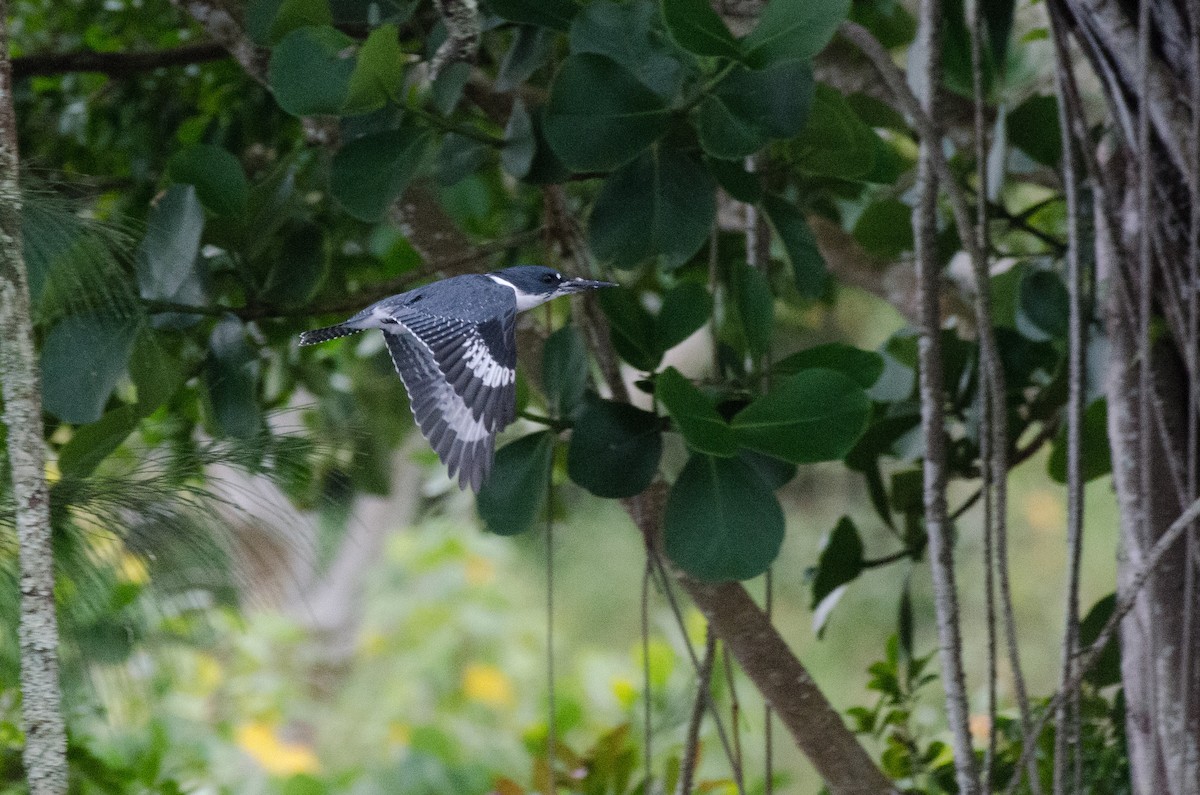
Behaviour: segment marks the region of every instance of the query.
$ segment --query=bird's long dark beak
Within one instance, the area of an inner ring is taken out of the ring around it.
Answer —
[[[571,293],[582,292],[594,289],[619,286],[616,283],[578,278],[573,278],[562,283],[560,287],[563,291]]]

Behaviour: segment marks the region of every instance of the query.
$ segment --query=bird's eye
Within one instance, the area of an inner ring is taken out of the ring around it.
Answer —
[[[545,274],[541,279],[542,282],[546,284],[554,284],[559,280],[556,274]]]

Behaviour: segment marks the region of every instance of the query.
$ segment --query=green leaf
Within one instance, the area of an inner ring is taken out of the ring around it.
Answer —
[[[1044,341],[1050,339],[1062,339],[1066,337],[1069,311],[1069,295],[1060,277],[1050,270],[1035,269],[1027,271],[1020,283],[1018,303],[1017,328],[1025,336],[1035,341]]]
[[[331,25],[333,21],[328,0],[282,0],[270,24],[267,35],[267,42],[274,45],[295,29],[307,26],[320,26]]]
[[[850,9],[850,0],[770,0],[760,16],[758,25],[742,42],[743,51],[751,64],[760,67],[789,58],[808,60],[823,49]]]
[[[528,171],[522,180],[536,185],[549,184],[559,184],[567,180],[570,175],[570,171],[557,156],[545,136],[545,105],[539,105],[533,109],[530,115],[536,147]]]
[[[761,204],[769,222],[782,244],[786,259],[791,267],[798,292],[804,297],[821,298],[828,289],[829,279],[824,260],[806,221],[798,209],[784,199],[774,196],[765,196]]]
[[[912,207],[897,199],[886,198],[869,205],[865,208],[854,226],[853,235],[868,252],[881,259],[889,262],[894,261],[904,252],[912,251],[914,244],[912,222]]]
[[[545,112],[545,135],[556,154],[569,167],[578,171],[613,170],[629,162],[665,133],[670,121],[670,111],[665,102],[624,67],[604,55],[584,54],[568,56],[555,78]]]
[[[572,417],[581,406],[589,382],[589,364],[586,347],[579,331],[574,326],[566,325],[555,332],[546,340],[543,350],[543,380],[549,411],[552,417]]]
[[[204,226],[204,216],[194,186],[171,186],[160,198],[148,217],[146,233],[136,254],[136,274],[141,296],[146,299],[194,305],[201,305],[207,302],[206,273],[199,260],[200,239]],[[197,319],[194,315],[157,315],[155,325],[193,325]]]
[[[662,16],[667,30],[674,41],[681,47],[697,55],[737,59],[741,58],[741,49],[737,41],[707,0],[661,0]]]
[[[823,369],[809,369],[778,381],[769,392],[740,411],[731,423],[742,445],[793,463],[808,463],[840,459],[850,450],[865,428],[870,409],[870,402],[861,387],[841,373]]]
[[[526,177],[529,173],[536,153],[537,143],[532,121],[525,107],[524,101],[519,97],[514,100],[504,135],[505,142],[500,154],[501,163],[507,173],[518,179]]]
[[[137,409],[139,416],[146,417],[172,398],[185,381],[185,375],[177,358],[164,348],[159,336],[144,328],[138,335],[129,360],[129,374],[137,392]]]
[[[572,480],[595,495],[606,498],[624,498],[639,494],[653,481],[662,452],[661,419],[655,415],[625,403],[603,400],[592,396],[586,402],[583,410],[576,419],[568,447],[568,473]]]
[[[856,526],[849,517],[843,516],[831,532],[820,554],[812,584],[812,595],[811,608],[815,610],[826,597],[839,587],[857,578],[863,569],[864,559],[864,547]]]
[[[655,343],[655,320],[641,303],[636,292],[623,287],[599,291],[598,300],[609,322],[613,344],[621,358],[637,369],[647,372],[653,370],[661,359],[661,352]]]
[[[875,352],[867,351],[841,343],[827,343],[800,351],[781,360],[774,365],[773,372],[776,376],[789,376],[804,370],[815,368],[822,368],[839,372],[855,381],[862,389],[868,389],[876,383],[883,372],[885,364],[883,356]]]
[[[784,515],[774,494],[753,469],[738,458],[720,458],[697,453],[692,455],[670,490],[664,517],[665,550],[671,560],[689,574],[700,579],[712,581],[749,579],[764,573],[778,555],[785,531]]]
[[[383,107],[390,101],[396,101],[402,96],[406,62],[406,57],[400,47],[398,30],[395,25],[387,24],[374,29],[359,49],[356,62],[348,84],[346,99],[341,109],[344,114],[363,114]]]
[[[339,113],[345,105],[356,60],[352,56],[354,40],[332,27],[300,27],[288,33],[273,50],[269,66],[269,83],[278,104],[287,112],[296,116]]]
[[[242,320],[227,316],[215,326],[209,340],[209,355],[205,363],[203,375],[215,429],[224,435],[244,439],[254,438],[262,428],[262,410],[258,398],[259,362],[255,352],[248,343]]]
[[[531,25],[519,26],[511,44],[502,61],[494,84],[494,90],[498,93],[511,91],[524,83],[540,68],[546,63],[551,52],[554,35],[549,29]]]
[[[289,230],[279,246],[279,252],[261,296],[270,304],[282,306],[296,306],[305,304],[310,301],[320,288],[328,275],[330,264],[330,251],[323,228],[314,224],[303,224]]]
[[[737,263],[733,270],[731,285],[737,314],[748,352],[754,357],[763,356],[770,348],[774,317],[774,297],[767,279],[761,272],[745,263]]]
[[[762,198],[762,189],[761,178],[756,174],[746,171],[741,160],[730,161],[710,157],[706,159],[705,163],[709,171],[715,178],[720,186],[734,198],[745,203],[756,203]]]
[[[487,4],[495,14],[507,21],[541,26],[561,31],[568,30],[572,20],[579,11],[581,6],[571,0],[488,0]]]
[[[99,420],[112,393],[127,367],[137,333],[137,325],[129,320],[90,313],[67,316],[54,324],[47,333],[43,342],[40,359],[43,385],[43,408],[68,424],[86,424]]]
[[[399,129],[379,133],[354,140],[342,147],[333,158],[331,169],[330,188],[332,194],[349,214],[363,221],[372,222],[378,221],[386,210],[406,189],[421,166],[427,147],[433,136],[431,132],[406,120]]]
[[[1098,689],[1121,682],[1120,663],[1119,633],[1114,633],[1113,637],[1101,653],[1097,661],[1086,676],[1087,681]],[[1095,603],[1081,622],[1079,629],[1079,640],[1081,647],[1087,648],[1097,640],[1116,607],[1116,594],[1112,593],[1102,598]]]
[[[169,162],[168,169],[173,182],[195,185],[196,194],[206,208],[217,215],[239,215],[245,210],[249,194],[249,185],[240,163],[231,153],[220,147],[209,145],[196,145],[175,154]]]
[[[1008,139],[1010,143],[1023,151],[1037,163],[1056,168],[1062,157],[1061,138],[1059,132],[1059,113],[1057,101],[1054,96],[1036,95],[1026,100],[1008,113],[1006,122]]]
[[[503,536],[517,535],[529,529],[540,514],[545,501],[556,439],[554,432],[548,430],[525,436],[506,445],[497,451],[492,471],[477,495],[476,504],[477,510],[488,531]]]
[[[789,59],[757,72],[738,66],[708,94],[697,107],[695,121],[701,145],[710,156],[730,160],[756,153],[770,138],[789,138],[796,135],[805,127],[813,94],[812,66],[805,62]]]
[[[64,476],[80,479],[89,476],[105,458],[118,448],[137,426],[139,417],[135,406],[125,405],[103,415],[98,421],[76,428],[70,439],[58,452],[58,468]]]
[[[655,394],[662,402],[688,446],[695,451],[721,457],[730,457],[737,454],[738,446],[732,429],[705,395],[673,367],[669,367],[657,376]]]
[[[703,285],[693,282],[682,282],[671,289],[664,294],[661,308],[654,320],[653,340],[655,349],[660,353],[664,353],[684,341],[708,322],[713,311],[713,300],[707,289]]]
[[[701,248],[708,237],[715,212],[715,183],[703,166],[681,152],[663,147],[656,147],[608,177],[595,202],[589,222],[589,237],[593,252],[599,260],[612,263],[616,268],[633,268],[652,257],[661,256],[669,269],[684,264]]]
[[[754,470],[768,487],[773,491],[783,487],[796,476],[798,469],[797,465],[747,449],[740,449],[736,456]]]
[[[1112,471],[1111,451],[1108,439],[1106,399],[1098,399],[1087,406],[1083,416],[1082,430],[1081,471],[1085,483],[1108,474]],[[1067,429],[1065,419],[1058,429],[1047,464],[1047,470],[1050,477],[1058,483],[1067,483]]]
[[[1013,24],[1015,8],[1015,0],[980,0],[980,10],[985,21],[993,62],[1002,68],[1005,63]]]
[[[608,57],[620,64],[668,103],[675,99],[689,69],[682,61],[692,58],[683,51],[675,49],[664,31],[658,5],[654,0],[636,0],[626,3],[617,3],[610,0],[595,0],[587,4],[570,28],[570,50],[572,54],[591,53]]]
[[[790,146],[792,161],[799,171],[812,176],[851,180],[863,179],[874,169],[877,150],[875,132],[860,119],[840,93],[818,82],[815,87],[807,124]]]

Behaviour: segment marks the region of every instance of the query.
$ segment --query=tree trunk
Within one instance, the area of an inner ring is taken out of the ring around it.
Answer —
[[[21,603],[19,631],[26,776],[32,795],[49,795],[67,791],[66,743],[58,676],[58,644],[48,491],[46,481],[40,379],[33,343],[27,275],[21,246],[17,137],[12,101],[12,84],[7,35],[7,4],[0,0],[0,341],[0,371],[19,548]]]
[[[1106,387],[1115,484],[1121,515],[1121,549],[1117,587],[1123,592],[1147,551],[1195,496],[1196,422],[1187,409],[1197,392],[1196,273],[1196,124],[1200,21],[1195,0],[1150,0],[1144,40],[1139,7],[1114,0],[1056,0],[1072,20],[1074,36],[1100,79],[1123,145],[1100,170],[1097,255],[1103,285],[1107,333],[1111,343]],[[1195,540],[1178,542],[1164,557],[1121,626],[1122,668],[1133,791],[1140,793],[1200,793],[1200,592],[1195,559],[1189,567],[1187,554],[1198,547]],[[1142,321],[1148,303],[1155,322],[1167,332],[1147,335]],[[1136,199],[1143,172],[1150,186],[1145,200]],[[1146,43],[1145,62],[1138,49]]]

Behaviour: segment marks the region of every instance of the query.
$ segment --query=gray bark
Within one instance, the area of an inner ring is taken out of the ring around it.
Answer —
[[[22,727],[25,733],[24,762],[31,795],[48,795],[67,791],[66,741],[58,674],[58,639],[48,490],[45,478],[45,452],[42,421],[40,375],[33,342],[27,275],[21,246],[17,138],[12,103],[11,65],[8,57],[7,4],[0,0],[0,341],[0,371],[19,549],[21,604],[18,636],[21,654]]]
[[[1097,265],[1104,280],[1106,327],[1111,342],[1107,391],[1114,478],[1120,509],[1122,540],[1117,589],[1125,596],[1135,570],[1194,494],[1187,493],[1185,471],[1196,440],[1189,438],[1188,383],[1197,383],[1195,334],[1189,317],[1191,296],[1198,287],[1188,275],[1189,243],[1188,219],[1198,198],[1194,189],[1194,113],[1187,85],[1194,68],[1188,42],[1200,29],[1185,0],[1148,0],[1149,47],[1144,73],[1138,48],[1142,33],[1138,7],[1113,0],[1057,0],[1100,81],[1123,144],[1107,170],[1093,168],[1092,178],[1102,180],[1105,205],[1097,208]],[[1192,617],[1200,607],[1195,577],[1188,577],[1185,542],[1169,547],[1121,626],[1123,683],[1127,707],[1126,730],[1135,793],[1200,793],[1200,702],[1195,664],[1200,648],[1200,633]],[[1142,317],[1147,304],[1169,331],[1157,337],[1148,356]],[[1153,188],[1139,209],[1132,187],[1144,168]],[[1139,141],[1139,120],[1143,108],[1147,117],[1146,139]],[[1148,360],[1147,377],[1140,377],[1139,362]],[[1141,259],[1151,262],[1150,272],[1139,269]],[[1128,176],[1118,163],[1129,163]]]

